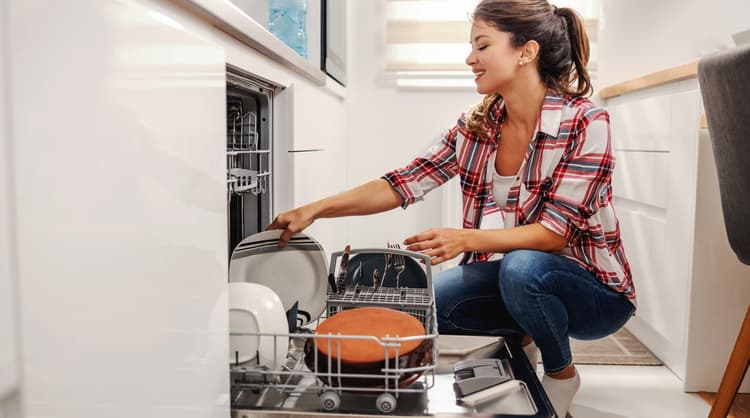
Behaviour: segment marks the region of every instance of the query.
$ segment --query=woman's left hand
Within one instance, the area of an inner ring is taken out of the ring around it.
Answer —
[[[449,260],[467,250],[467,230],[462,229],[442,228],[431,229],[410,237],[403,241],[407,245],[406,249],[410,251],[420,252],[431,257],[431,264],[436,265]]]

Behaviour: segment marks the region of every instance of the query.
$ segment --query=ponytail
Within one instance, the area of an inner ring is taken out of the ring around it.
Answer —
[[[591,95],[593,90],[588,72],[586,68],[590,57],[590,50],[588,38],[582,18],[572,8],[555,8],[554,13],[564,19],[570,42],[570,47],[572,64],[567,82],[570,89],[575,82],[577,86],[576,90],[569,90],[564,92],[574,96],[581,96],[586,97]]]

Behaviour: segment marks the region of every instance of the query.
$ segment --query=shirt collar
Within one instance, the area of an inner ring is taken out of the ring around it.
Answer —
[[[548,88],[547,90],[542,107],[539,130],[549,136],[557,138],[559,132],[564,102],[565,98],[558,93]]]

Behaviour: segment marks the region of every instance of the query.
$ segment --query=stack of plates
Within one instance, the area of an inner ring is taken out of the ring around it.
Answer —
[[[318,242],[303,233],[295,234],[284,248],[277,246],[282,230],[271,230],[252,235],[241,242],[233,251],[229,268],[229,281],[235,283],[257,283],[271,288],[281,300],[285,311],[289,310],[297,303],[297,325],[303,325],[315,320],[322,314],[325,308],[327,285],[327,269],[324,251]]]

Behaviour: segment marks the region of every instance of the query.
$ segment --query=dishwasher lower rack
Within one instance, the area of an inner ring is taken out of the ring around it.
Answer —
[[[271,363],[283,365],[276,371],[260,365],[237,364],[231,367],[232,409],[309,411],[314,400],[319,411],[330,412],[341,409],[354,413],[348,405],[342,406],[342,399],[353,400],[357,407],[387,413],[395,411],[400,396],[407,396],[410,404],[425,404],[424,408],[419,407],[411,414],[418,414],[420,410],[426,413],[427,391],[434,386],[438,359],[436,314],[429,265],[429,257],[418,253],[391,248],[351,250],[351,253],[388,253],[394,256],[419,258],[424,262],[428,286],[424,288],[403,288],[358,286],[354,288],[340,287],[327,293],[325,316],[329,317],[345,310],[368,306],[384,307],[408,313],[420,321],[424,327],[426,334],[408,337],[381,337],[354,335],[328,335],[316,339],[313,330],[300,328],[298,333],[282,334],[252,334],[260,337],[273,338],[273,345],[289,341],[289,349],[286,359],[280,362],[276,359]],[[340,362],[327,357],[327,361],[319,363],[318,356],[306,360],[306,350],[312,354],[317,352],[318,339],[327,341],[329,353],[340,352],[340,342],[349,339],[369,340],[382,348],[386,360],[379,373],[358,373],[343,371]],[[429,344],[429,353],[419,367],[403,367],[398,349],[405,341],[421,340]],[[344,252],[332,253],[330,275],[334,275],[338,259]],[[419,376],[405,388],[399,386],[406,376]],[[356,383],[367,381],[367,385]]]
[[[327,412],[338,410],[343,396],[365,398],[370,398],[369,407],[385,414],[395,410],[400,396],[404,394],[422,394],[426,397],[426,391],[434,386],[437,353],[436,334],[399,338],[344,335],[326,335],[325,339],[335,352],[344,339],[368,339],[382,346],[386,355],[407,340],[422,339],[431,343],[431,359],[424,366],[405,368],[399,367],[399,354],[387,361],[379,373],[370,374],[347,372],[340,362],[327,357],[327,362],[318,363],[318,356],[312,356],[314,360],[305,362],[306,346],[313,347],[311,354],[317,351],[317,340],[312,332],[302,333],[278,334],[258,333],[257,337],[270,337],[283,341],[289,340],[289,351],[279,370],[255,364],[239,364],[231,366],[232,408],[252,409],[309,410],[310,398],[317,398],[318,409]],[[406,375],[419,375],[418,379],[406,387],[399,387],[399,383]],[[359,386],[356,381],[368,381],[370,386]],[[372,386],[373,381],[383,382]]]

